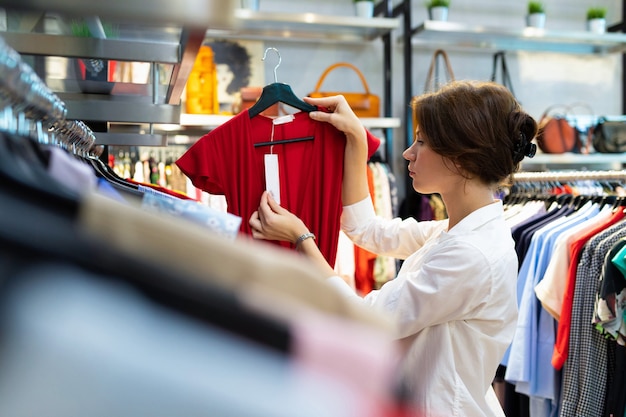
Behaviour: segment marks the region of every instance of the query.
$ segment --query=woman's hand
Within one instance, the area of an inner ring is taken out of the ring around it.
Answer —
[[[329,97],[319,98],[304,97],[303,100],[308,103],[322,108],[326,108],[329,112],[317,111],[309,113],[310,118],[317,121],[327,122],[331,124],[337,129],[345,134],[348,139],[356,138],[359,139],[366,139],[365,130],[361,122],[349,105],[344,96],[338,95]]]
[[[302,221],[295,215],[279,205],[271,196],[269,192],[264,191],[262,195],[258,210],[253,213],[249,220],[249,224],[252,230],[252,236],[257,239],[286,241],[294,243],[298,237],[310,231]]]
[[[296,216],[287,210],[281,207],[271,196],[269,192],[264,191],[261,198],[259,209],[253,213],[249,220],[253,237],[259,239],[287,241],[295,243],[298,238],[309,231],[305,224]],[[322,277],[325,278],[336,275],[335,271],[328,263],[324,257],[313,239],[307,239],[297,245],[296,250],[305,255],[318,267]]]

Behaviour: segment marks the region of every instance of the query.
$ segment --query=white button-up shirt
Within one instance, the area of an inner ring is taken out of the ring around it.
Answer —
[[[498,201],[474,211],[449,231],[447,221],[387,220],[376,216],[370,198],[343,208],[342,229],[358,245],[374,253],[405,259],[397,277],[364,297],[363,301],[390,314],[397,320],[397,337],[405,350],[401,370],[419,415],[425,417],[476,416],[494,416],[485,398],[498,366],[513,337],[517,318],[516,285],[518,263],[510,230],[505,222],[502,203]],[[333,277],[328,280],[347,294],[357,296],[340,277]]]

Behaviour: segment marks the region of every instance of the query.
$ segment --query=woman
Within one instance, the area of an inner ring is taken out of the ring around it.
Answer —
[[[310,118],[332,124],[347,135],[342,196],[343,204],[342,229],[358,245],[374,253],[405,259],[397,277],[364,297],[362,301],[388,312],[397,320],[398,338],[403,350],[402,375],[419,416],[489,416],[493,414],[485,398],[500,362],[513,337],[517,318],[516,283],[518,263],[511,234],[504,220],[502,202],[494,198],[495,189],[516,170],[524,156],[533,156],[536,148],[531,142],[537,132],[536,121],[524,111],[506,88],[495,83],[455,81],[435,92],[416,97],[412,101],[415,135],[414,143],[403,153],[414,189],[421,194],[439,193],[445,205],[449,219],[441,221],[389,220],[376,217],[369,194],[367,180],[367,146],[362,125],[341,96],[319,99],[305,98],[309,103],[327,108],[329,112],[311,112]],[[258,209],[249,220],[255,238],[295,241],[298,250],[318,263],[331,283],[351,297],[358,297],[322,257],[302,220],[280,206],[265,192]]]

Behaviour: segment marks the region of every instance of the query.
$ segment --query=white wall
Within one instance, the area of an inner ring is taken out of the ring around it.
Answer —
[[[552,104],[587,103],[595,114],[622,114],[621,92],[622,88],[621,54],[603,56],[537,52],[507,52],[507,60],[516,96],[528,112],[537,118]],[[364,72],[373,93],[383,95],[383,49],[381,40],[357,45],[302,43],[287,41],[264,43],[279,49],[283,60],[278,72],[279,80],[290,84],[298,95],[304,95],[311,91],[320,75],[327,66],[338,61],[348,61],[356,65]],[[525,24],[526,0],[452,0],[449,21],[471,25],[504,28],[523,28]],[[547,16],[546,30],[585,31],[585,13],[589,6],[603,6],[608,8],[607,20],[609,25],[621,21],[621,0],[545,0]],[[321,14],[352,16],[353,12],[353,0],[260,0],[260,11],[297,13],[310,12]],[[448,53],[457,79],[487,79],[491,76],[492,51],[468,51],[449,49]],[[402,44],[394,41],[392,68],[393,90],[393,116],[404,118],[405,107]],[[422,92],[433,48],[413,48],[413,95]],[[403,176],[406,169],[401,153],[406,143],[404,128],[394,131],[394,155],[392,163],[395,172]],[[329,90],[361,91],[360,83],[356,77],[341,76],[329,78],[323,87]],[[412,0],[412,26],[420,24],[428,17],[422,0]],[[266,82],[273,82],[273,61],[267,60],[265,71]],[[589,114],[585,108],[577,107],[574,111]],[[397,29],[392,35],[397,40],[402,32]]]

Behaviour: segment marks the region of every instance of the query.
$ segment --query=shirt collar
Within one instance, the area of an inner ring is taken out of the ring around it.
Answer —
[[[451,235],[461,234],[475,230],[479,228],[485,224],[498,218],[503,218],[503,204],[501,200],[495,200],[494,202],[478,209],[469,214],[464,218],[450,230],[444,233]]]

